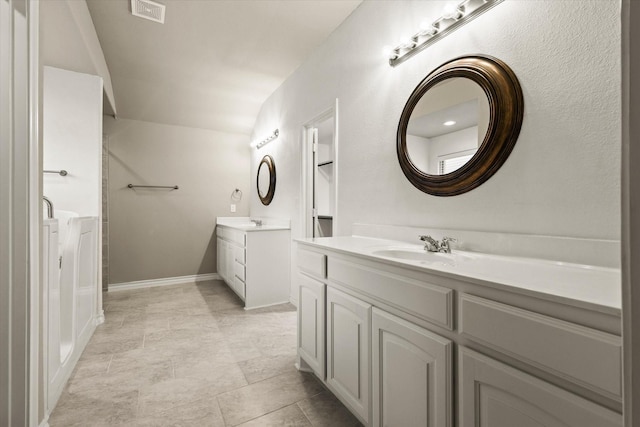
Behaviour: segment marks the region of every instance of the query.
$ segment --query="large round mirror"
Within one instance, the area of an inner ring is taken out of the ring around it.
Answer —
[[[470,56],[455,59],[444,64],[432,72],[419,84],[411,95],[402,113],[397,133],[397,153],[402,170],[413,185],[427,193],[440,196],[450,196],[467,192],[490,178],[505,161],[515,144],[521,127],[523,112],[523,95],[515,74],[502,61],[486,56]]]
[[[275,192],[276,178],[276,174],[275,165],[272,157],[266,154],[261,161],[258,167],[257,178],[257,189],[259,198],[264,205],[269,205],[273,198]]]

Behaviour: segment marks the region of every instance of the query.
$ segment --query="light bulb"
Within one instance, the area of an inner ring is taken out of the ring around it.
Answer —
[[[456,122],[452,120],[448,120],[450,121],[446,121],[442,124],[445,126],[452,126],[456,124]]]
[[[420,33],[421,35],[432,36],[437,33],[438,29],[437,24],[422,22],[420,25]]]
[[[413,37],[403,37],[402,39],[401,37],[399,44],[398,49],[402,49],[411,50],[415,48],[417,44],[416,40],[413,39]]]
[[[383,54],[385,58],[389,59],[393,59],[397,58],[397,54],[395,51],[395,49],[389,46],[384,46],[383,49]]]
[[[446,5],[443,11],[443,18],[448,19],[455,19],[455,20],[459,19],[462,15],[462,13],[458,5],[451,3],[447,5]]]

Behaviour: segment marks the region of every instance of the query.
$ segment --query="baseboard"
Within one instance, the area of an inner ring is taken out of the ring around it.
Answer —
[[[100,310],[100,311],[97,315],[94,320],[94,322],[96,326],[104,323],[105,319],[105,317],[104,310]]]
[[[137,289],[153,287],[195,283],[197,282],[211,280],[222,280],[218,273],[211,273],[209,274],[204,274],[184,276],[147,280],[110,284],[108,287],[108,292],[115,292],[119,291]]]

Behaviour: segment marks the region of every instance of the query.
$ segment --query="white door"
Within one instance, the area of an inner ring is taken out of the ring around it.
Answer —
[[[327,287],[327,384],[331,390],[367,424],[369,420],[369,393],[370,383],[369,379],[370,361],[371,305],[338,290]]]
[[[298,308],[298,353],[303,360],[313,369],[317,376],[323,380],[325,379],[325,284],[298,272],[299,295]]]
[[[394,426],[447,427],[452,425],[452,358],[453,342],[416,325],[373,307],[372,318],[372,405],[374,426]]]
[[[304,211],[305,237],[329,237],[335,235],[337,216],[337,183],[338,109],[338,99],[335,106],[327,110],[306,124],[304,130],[303,161],[302,169],[304,173],[303,188]]]

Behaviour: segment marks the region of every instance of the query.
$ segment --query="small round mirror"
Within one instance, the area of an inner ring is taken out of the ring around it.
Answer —
[[[414,90],[407,101],[400,118],[396,140],[398,160],[405,176],[417,188],[426,193],[439,196],[453,196],[472,190],[490,178],[505,162],[517,140],[522,124],[524,106],[522,90],[514,73],[504,62],[490,56],[474,55],[454,59],[433,70]]]
[[[271,202],[275,193],[276,177],[275,165],[272,157],[266,154],[261,161],[258,167],[257,178],[257,189],[259,198],[264,205],[269,205]]]

